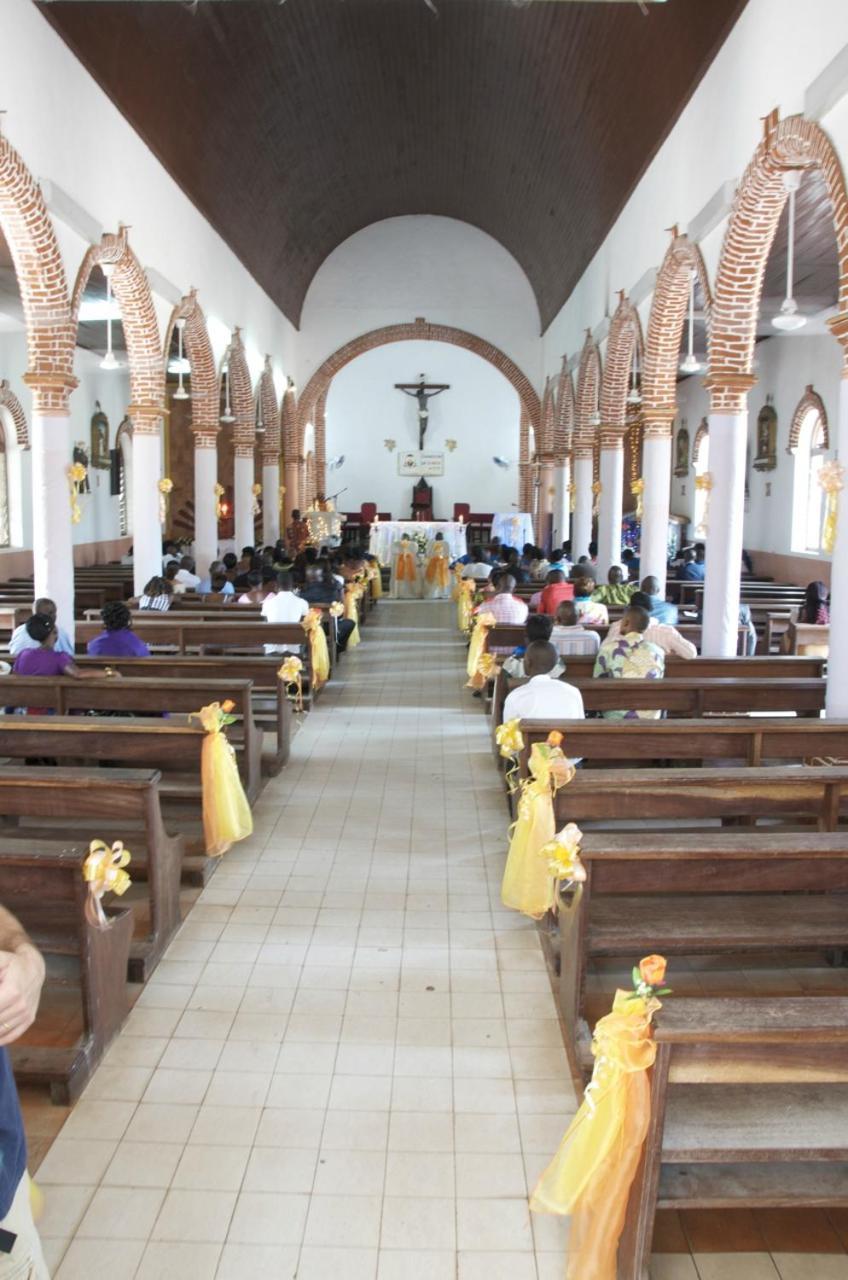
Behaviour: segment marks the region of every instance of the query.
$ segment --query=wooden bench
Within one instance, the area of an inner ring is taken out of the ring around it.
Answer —
[[[121,902],[109,908],[110,928],[101,932],[88,923],[84,912],[88,890],[81,873],[87,850],[78,847],[59,850],[30,848],[4,851],[0,857],[0,899],[9,905],[45,958],[47,973],[39,1016],[24,1037],[9,1049],[17,1083],[49,1084],[52,1102],[67,1106],[78,1096],[128,1013],[127,964],[132,932],[132,911]],[[50,1017],[51,1011],[74,1026],[68,1042],[56,1045]]]
[[[842,997],[691,1000],[670,996],[655,1017],[656,1060],[651,1074],[651,1116],[641,1164],[629,1198],[627,1217],[618,1252],[618,1280],[647,1280],[656,1209],[782,1208],[790,1215],[800,1207],[848,1206],[848,999]]]
[[[8,850],[18,850],[25,839],[29,850],[68,845],[67,830],[72,830],[75,843],[100,837],[109,844],[121,838],[133,854],[130,872],[133,882],[128,898],[135,906],[135,928],[129,959],[129,977],[136,982],[148,978],[180,923],[180,876],[186,848],[184,836],[167,834],[162,815],[160,791],[161,775],[158,771],[114,769],[103,771],[68,768],[27,768],[6,765],[0,771],[0,863]],[[17,912],[17,903],[9,903]]]
[[[729,830],[686,833],[591,831],[584,834],[580,852],[587,879],[571,893],[559,915],[559,1002],[575,1077],[591,1069],[590,1040],[587,1021],[603,1012],[595,1008],[587,1013],[586,976],[593,959],[656,952],[665,955],[720,955],[774,951],[777,938],[790,966],[797,951],[844,950],[848,944],[848,833]]]

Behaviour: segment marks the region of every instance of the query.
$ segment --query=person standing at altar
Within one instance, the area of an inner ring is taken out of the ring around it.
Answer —
[[[443,533],[439,530],[427,547],[427,560],[424,574],[423,591],[425,598],[438,599],[446,599],[449,594],[450,575],[449,562],[450,558],[448,546],[444,539]]]
[[[420,591],[416,547],[409,537],[404,536],[393,544],[392,555],[391,593],[393,598],[407,599],[420,598]]]

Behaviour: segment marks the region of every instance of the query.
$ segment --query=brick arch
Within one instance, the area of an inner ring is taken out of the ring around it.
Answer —
[[[839,319],[848,311],[848,196],[840,161],[827,135],[818,124],[799,115],[779,121],[775,111],[765,120],[764,135],[740,183],[723,242],[714,290],[712,331],[710,335],[710,367],[707,385],[711,390],[714,411],[736,413],[744,409],[747,391],[751,384],[753,354],[764,271],[787,195],[782,179],[786,169],[820,169],[832,205],[839,266]]]
[[[704,440],[708,440],[709,436],[709,428],[707,419],[703,417],[696,431],[692,445],[692,466],[695,467],[698,461],[700,450]]]
[[[26,416],[18,398],[11,389],[8,381],[4,379],[0,383],[0,406],[8,411],[13,424],[18,447],[25,450],[30,448],[28,425]]]
[[[280,409],[280,430],[282,449],[285,460],[295,460],[298,454],[298,431],[299,417],[297,396],[293,386],[289,385],[284,392]]]
[[[24,378],[36,397],[36,407],[42,412],[66,413],[69,392],[78,384],[73,372],[75,336],[64,266],[53,226],[46,209],[40,189],[19,154],[4,137],[0,136],[0,222],[12,259],[21,296],[25,320],[29,369]]]
[[[184,319],[183,340],[184,351],[190,365],[191,415],[191,428],[195,436],[217,435],[219,431],[219,385],[214,356],[203,311],[197,300],[196,290],[192,289],[174,308],[169,319],[163,351],[167,371],[167,365],[175,323],[179,319]]]
[[[828,418],[824,403],[811,384],[808,384],[802,397],[795,409],[791,422],[787,448],[787,452],[794,453],[798,447],[801,431],[805,417],[810,410],[814,410],[818,413],[823,429],[824,449],[830,449],[830,436]]]
[[[539,456],[549,457],[553,453],[556,424],[556,409],[554,397],[554,381],[549,377],[546,381],[542,399],[539,428],[536,439],[536,451]]]
[[[506,354],[492,344],[466,331],[445,325],[432,324],[418,318],[414,323],[391,325],[365,333],[342,346],[321,365],[312,376],[301,394],[299,405],[299,422],[301,427],[310,420],[322,395],[327,392],[334,376],[352,360],[372,349],[391,343],[421,340],[443,342],[469,351],[487,361],[500,371],[516,390],[522,409],[527,412],[529,422],[538,433],[541,407],[539,397],[528,378]]]
[[[262,408],[262,418],[264,426],[264,433],[261,444],[261,451],[264,460],[271,464],[279,460],[281,431],[280,414],[274,382],[271,357],[266,355],[264,366],[257,385],[257,398]]]
[[[129,409],[135,430],[141,434],[159,434],[161,421],[167,414],[165,403],[165,362],[161,348],[158,323],[149,284],[145,273],[128,243],[127,228],[122,226],[117,234],[105,233],[99,244],[91,246],[83,259],[76,278],[72,299],[73,332],[77,327],[81,301],[94,265],[112,265],[111,288],[119,306],[129,360],[129,373],[132,404]]]
[[[556,415],[553,450],[558,464],[563,464],[571,448],[574,430],[575,398],[573,379],[568,369],[568,359],[564,358],[558,382],[556,402]]]
[[[575,456],[591,457],[598,432],[597,426],[593,421],[599,411],[602,376],[602,368],[599,350],[588,329],[580,358],[575,401],[574,440]]]
[[[628,384],[635,354],[641,354],[643,348],[642,329],[638,313],[628,297],[622,291],[619,297],[619,303],[613,316],[607,341],[600,397],[601,429],[602,445],[620,446],[627,427],[627,406]]]
[[[233,430],[234,451],[237,456],[253,456],[256,436],[255,427],[255,403],[249,370],[244,351],[240,329],[236,328],[233,332],[227,355],[227,361],[231,406],[234,417]]]
[[[649,319],[643,364],[642,399],[646,435],[670,435],[673,421],[677,412],[677,377],[681,339],[689,305],[691,271],[696,273],[703,297],[708,336],[712,326],[712,295],[705,265],[700,249],[684,235],[679,235],[675,228],[657,277]]]

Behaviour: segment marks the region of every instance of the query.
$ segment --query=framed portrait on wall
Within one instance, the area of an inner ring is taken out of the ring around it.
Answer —
[[[678,477],[687,476],[689,469],[689,459],[690,439],[687,427],[683,425],[677,432],[675,443],[674,475]]]
[[[90,466],[95,469],[109,470],[111,465],[109,447],[109,420],[101,408],[99,401],[95,401],[95,411],[90,422]]]
[[[766,403],[759,412],[757,420],[756,443],[756,453],[753,463],[754,470],[762,471],[770,471],[776,469],[777,463],[777,431],[778,421],[776,411],[773,406],[771,396],[767,396]]]

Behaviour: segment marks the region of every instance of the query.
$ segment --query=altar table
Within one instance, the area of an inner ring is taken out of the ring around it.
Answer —
[[[376,556],[381,564],[391,564],[392,544],[405,535],[414,540],[416,535],[425,534],[428,540],[432,540],[437,532],[441,532],[449,548],[452,561],[466,554],[467,550],[466,535],[466,526],[463,522],[447,521],[384,521],[372,523],[371,528],[369,546],[370,553]]]
[[[492,538],[499,538],[501,543],[517,548],[520,552],[526,543],[534,543],[535,539],[532,516],[528,513],[513,511],[504,513],[498,513],[493,516],[491,534]]]

